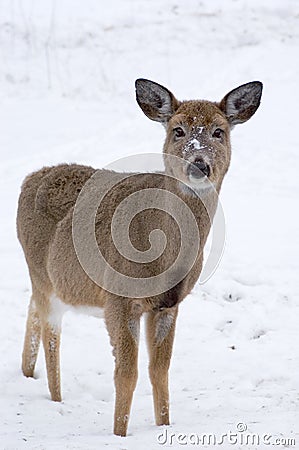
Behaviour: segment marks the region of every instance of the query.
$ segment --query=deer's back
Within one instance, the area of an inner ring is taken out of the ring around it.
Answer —
[[[56,231],[58,225],[75,203],[80,191],[87,180],[96,171],[90,167],[83,166],[72,164],[70,165],[65,164],[57,166],[44,168],[27,176],[23,183],[19,200],[17,215],[17,233],[23,249],[29,269],[31,278],[37,288],[42,291],[46,289],[51,290],[51,284],[49,280],[46,268],[49,245]]]

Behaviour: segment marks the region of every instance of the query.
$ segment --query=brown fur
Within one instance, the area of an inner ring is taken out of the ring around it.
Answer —
[[[175,259],[180,247],[180,232],[174,220],[165,212],[154,209],[145,210],[133,219],[130,229],[130,238],[133,246],[142,252],[149,248],[148,236],[153,229],[163,230],[170,238],[162,255],[153,262],[146,264],[129,261],[119,255],[112,241],[110,231],[112,216],[118,204],[133,192],[150,187],[171,191],[184,200],[195,216],[200,236],[200,247],[195,264],[186,276],[173,288],[162,294],[146,298],[127,299],[111,294],[94,283],[83,270],[76,256],[72,236],[72,222],[74,207],[79,193],[86,182],[95,172],[94,168],[70,164],[44,168],[28,176],[24,181],[20,197],[17,218],[18,237],[22,245],[28,266],[32,284],[32,296],[28,313],[22,368],[25,376],[33,376],[40,338],[42,337],[46,360],[49,387],[52,400],[61,401],[59,361],[60,324],[61,318],[50,298],[54,293],[65,305],[98,307],[103,309],[115,359],[115,385],[116,391],[114,433],[122,436],[126,435],[133,393],[137,382],[137,362],[139,325],[141,314],[147,313],[147,338],[150,362],[149,371],[153,389],[156,422],[158,426],[169,424],[168,372],[179,304],[192,289],[200,274],[203,260],[202,253],[211,225],[207,212],[200,199],[187,190],[180,189],[180,182],[172,178],[173,174],[184,182],[188,177],[182,168],[167,160],[167,154],[183,157],[191,163],[198,153],[207,159],[211,172],[209,177],[219,194],[223,179],[230,162],[230,129],[233,124],[248,120],[258,107],[262,86],[256,82],[242,86],[225,97],[220,104],[204,101],[190,101],[180,102],[165,88],[147,80],[136,80],[137,100],[146,115],[152,119],[163,123],[167,132],[164,148],[166,170],[164,174],[136,174],[128,180],[124,174],[114,174],[120,181],[106,197],[97,212],[95,224],[96,239],[102,252],[111,265],[120,272],[133,277],[148,277],[162,273]],[[209,189],[205,195],[213,215],[217,205],[217,194]],[[184,127],[185,137],[174,139],[174,127]],[[199,151],[191,144],[193,132],[204,149]],[[214,128],[220,128],[224,131],[221,139],[211,138]],[[182,148],[187,149],[187,156],[182,156]],[[111,176],[111,172],[103,171],[104,176]],[[200,127],[204,127],[199,137]],[[55,314],[59,317],[52,321]]]

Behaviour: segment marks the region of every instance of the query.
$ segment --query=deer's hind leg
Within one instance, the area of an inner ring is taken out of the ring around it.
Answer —
[[[48,385],[52,401],[61,401],[60,365],[60,340],[62,320],[65,309],[65,306],[61,300],[53,294],[49,298],[45,299],[45,303],[41,311],[41,326],[42,340],[44,349],[46,364],[48,383]]]
[[[39,315],[33,295],[32,295],[29,306],[27,319],[26,328],[22,358],[22,368],[23,374],[27,377],[34,377],[34,371],[39,349],[40,345],[41,333],[41,323]]]
[[[61,401],[61,395],[60,372],[60,340],[61,328],[57,326],[53,326],[53,324],[47,320],[42,320],[42,336],[43,344],[45,355],[47,372],[48,384],[51,397],[52,401]]]
[[[24,345],[22,357],[22,369],[25,376],[29,377],[33,377],[37,357],[41,339],[42,338],[46,362],[48,384],[52,401],[61,401],[60,374],[60,343],[61,323],[63,314],[63,310],[60,306],[60,300],[54,297],[54,302],[49,298],[33,286],[33,292],[28,311],[27,321]]]

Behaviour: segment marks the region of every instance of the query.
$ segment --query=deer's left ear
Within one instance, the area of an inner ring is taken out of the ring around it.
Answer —
[[[152,120],[160,122],[164,124],[168,122],[168,121],[178,108],[180,103],[168,89],[161,85],[152,81],[144,79],[137,79],[135,83],[136,91],[136,98],[138,103],[144,114]]]
[[[231,126],[247,121],[256,111],[259,107],[262,93],[263,86],[261,82],[255,81],[240,86],[228,93],[219,104],[220,108],[225,114]]]

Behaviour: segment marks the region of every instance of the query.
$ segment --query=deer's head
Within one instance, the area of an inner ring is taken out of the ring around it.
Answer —
[[[178,101],[168,89],[154,82],[144,79],[137,79],[136,84],[136,96],[138,104],[146,115],[152,120],[161,122],[166,130],[166,138],[164,146],[166,173],[175,177],[183,182],[186,187],[190,186],[193,190],[198,191],[211,187],[211,182],[216,188],[221,185],[222,180],[229,166],[231,153],[230,132],[234,125],[247,121],[256,111],[259,106],[262,92],[262,83],[258,81],[251,82],[240,86],[228,93],[219,103],[201,100]],[[168,154],[178,158],[167,158]]]

